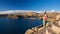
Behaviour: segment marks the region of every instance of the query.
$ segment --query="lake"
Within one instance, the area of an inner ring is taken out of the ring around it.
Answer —
[[[4,18],[0,18],[0,34],[24,34],[25,33],[27,29],[31,29],[31,28],[42,24],[42,20],[36,19],[24,19],[20,18],[18,19],[14,19]]]

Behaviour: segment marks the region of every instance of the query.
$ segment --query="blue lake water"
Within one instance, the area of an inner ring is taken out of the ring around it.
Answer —
[[[0,18],[0,34],[23,34],[27,31],[26,30],[31,28],[42,24],[42,21],[38,19],[24,19],[18,18],[20,19],[14,19],[4,18]]]

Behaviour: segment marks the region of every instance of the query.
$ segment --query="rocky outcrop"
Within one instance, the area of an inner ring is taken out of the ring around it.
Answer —
[[[47,23],[46,24],[46,29],[44,26],[40,27],[41,28],[36,27],[36,32],[34,27],[34,32],[32,33],[37,34],[60,34],[60,30],[59,32],[60,28],[60,19],[57,20],[59,21],[51,22],[51,21]]]

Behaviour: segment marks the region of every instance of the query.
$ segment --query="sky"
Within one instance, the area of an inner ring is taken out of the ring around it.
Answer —
[[[0,11],[13,10],[32,10],[37,11],[46,10],[50,11],[48,10],[54,10],[59,11],[60,9],[60,0],[0,0]]]

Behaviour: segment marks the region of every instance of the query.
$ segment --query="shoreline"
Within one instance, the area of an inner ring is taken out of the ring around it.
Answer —
[[[44,29],[44,26],[38,28],[37,26],[31,29],[30,30],[32,31],[28,31],[29,29],[24,33],[27,34],[27,33],[30,34],[30,33],[39,34],[37,33],[41,34],[44,33],[42,34],[46,33],[44,34],[51,34],[53,33],[57,34],[58,33],[59,34],[60,33],[59,29],[60,31],[60,21],[56,22],[57,21],[53,22],[47,22],[46,25],[46,29]],[[57,24],[57,25],[56,26],[56,24]],[[59,26],[59,27],[58,28],[58,26]]]
[[[26,19],[35,19],[44,20],[42,18],[23,18]]]

